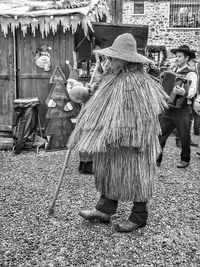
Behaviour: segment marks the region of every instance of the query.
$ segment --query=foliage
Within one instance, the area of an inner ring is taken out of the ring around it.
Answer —
[[[166,46],[162,45],[148,45],[146,49],[147,55],[150,59],[154,59],[153,53],[162,53],[162,59],[160,63],[159,61],[159,65],[162,66],[163,66],[167,58],[167,51]]]

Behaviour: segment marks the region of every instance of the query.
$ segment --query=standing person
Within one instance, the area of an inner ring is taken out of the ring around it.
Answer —
[[[183,75],[191,81],[188,92],[187,97],[182,104],[181,108],[175,108],[171,107],[170,109],[166,110],[160,115],[159,119],[162,131],[162,135],[158,136],[162,150],[164,148],[167,139],[174,129],[177,128],[181,140],[181,144],[182,150],[180,155],[181,159],[180,164],[177,165],[178,168],[185,168],[189,166],[190,158],[190,122],[192,110],[191,105],[192,101],[190,100],[196,95],[197,80],[197,76],[195,72],[191,70],[188,65],[188,61],[195,58],[195,54],[187,45],[183,45],[176,49],[172,49],[171,52],[176,55],[176,67],[174,71],[178,74]],[[184,87],[176,86],[173,90],[175,94],[182,96],[186,94]],[[157,160],[157,166],[160,166],[161,164],[163,154],[161,153]]]
[[[156,77],[154,78],[159,78],[160,74],[160,71],[158,67],[157,68],[155,62],[152,62],[148,64],[147,73],[151,76]]]
[[[151,78],[143,69],[143,64],[150,61],[147,58],[137,53],[137,46],[134,37],[128,33],[117,36],[112,46],[107,48],[95,51],[102,55],[108,56],[110,61],[110,68],[102,74],[98,87],[94,94],[83,108],[78,118],[77,124],[68,144],[68,148],[78,147],[79,152],[93,156],[93,168],[96,188],[101,194],[100,198],[94,210],[84,210],[80,211],[79,215],[88,220],[98,220],[101,222],[109,222],[112,215],[116,212],[118,201],[132,201],[134,204],[129,219],[124,221],[116,226],[116,230],[122,232],[130,232],[146,225],[148,216],[147,203],[152,195],[153,181],[156,169],[156,157],[160,149],[158,138],[160,131],[160,127],[158,119],[158,114],[160,110],[167,106],[165,99],[167,96],[160,85]]]
[[[191,97],[191,105],[192,111],[190,117],[190,133],[192,129],[192,123],[194,120],[193,130],[194,128],[194,134],[196,133],[198,128],[199,128],[200,122],[200,118],[193,109],[193,103],[197,93],[198,93],[198,90],[197,90],[195,95],[192,99]],[[195,50],[191,50],[195,55],[195,57],[190,59],[188,63],[188,67],[192,68],[190,69],[197,73],[197,89],[198,87],[198,77],[197,62],[198,62],[196,58],[196,52]],[[176,146],[180,148],[182,147],[180,137],[178,132],[176,128]],[[198,144],[193,142],[191,138],[190,142],[190,146],[197,147],[198,147]]]
[[[191,67],[195,72],[196,70],[197,76],[197,92],[195,98],[200,92],[200,81],[199,83],[200,77],[200,61],[199,61],[195,58],[189,61],[190,68]],[[194,135],[199,135],[200,133],[200,117],[193,109],[192,112],[193,110],[192,115],[192,120],[194,120],[193,131],[194,131]],[[198,146],[197,144],[196,146]]]

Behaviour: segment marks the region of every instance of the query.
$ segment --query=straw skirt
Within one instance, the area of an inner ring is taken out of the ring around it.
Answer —
[[[140,152],[132,148],[122,148],[120,149],[112,149],[105,153],[100,153],[95,156],[94,165],[94,171],[95,183],[97,190],[108,198],[118,200],[125,201],[146,202],[152,195],[153,184],[153,180],[155,173],[155,167],[154,162],[150,163],[149,160],[149,151]]]

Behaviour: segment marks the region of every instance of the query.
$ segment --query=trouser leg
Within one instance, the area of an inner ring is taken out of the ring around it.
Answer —
[[[147,223],[148,215],[147,202],[134,202],[134,203],[131,213],[129,217],[129,220],[133,222],[133,223],[140,224],[144,224],[142,223],[146,224]]]
[[[165,145],[167,139],[174,129],[175,127],[171,118],[171,114],[169,113],[165,113],[159,116],[159,120],[161,128],[162,133],[159,137],[159,140],[162,151]],[[162,160],[163,155],[164,154],[160,153],[157,159],[157,162],[161,162]]]
[[[192,122],[194,118],[193,112],[191,112],[189,118],[189,126],[191,132]]]
[[[180,148],[181,148],[181,142],[179,133],[177,129],[175,129],[175,134],[176,146]]]
[[[116,200],[109,199],[107,198],[103,195],[102,195],[97,203],[96,208],[97,210],[106,214],[112,215],[113,214],[116,212],[118,204],[118,201]]]
[[[176,145],[179,147],[181,147],[181,140],[180,135],[178,130],[176,128]],[[194,114],[192,113],[191,112],[189,122],[190,136],[190,142],[192,143],[191,137],[192,123],[192,122],[194,118]]]
[[[193,111],[194,122],[194,126],[193,127],[194,133],[195,135],[199,135],[200,133],[200,116],[194,112]]]
[[[181,156],[181,160],[184,161],[189,162],[190,160],[190,142],[191,138],[190,133],[190,123],[191,119],[190,112],[186,110],[187,111],[180,111],[174,118],[174,122],[176,125],[176,127],[178,130],[181,141],[181,145],[182,149],[180,156]]]
[[[189,121],[189,125],[190,137],[190,143],[192,143],[191,137],[192,123],[194,119],[194,117],[193,112],[191,112]]]

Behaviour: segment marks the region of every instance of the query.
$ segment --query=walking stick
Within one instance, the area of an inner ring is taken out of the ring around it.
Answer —
[[[67,166],[71,152],[72,148],[68,149],[66,154],[64,163],[62,169],[59,180],[59,183],[58,184],[55,192],[54,195],[52,202],[48,210],[48,215],[50,215],[54,213],[54,208],[58,194],[59,194],[60,189],[64,176],[65,170]],[[98,63],[97,61],[95,68],[95,69],[90,81],[90,83],[91,85],[93,81],[98,68]]]
[[[59,194],[60,188],[63,180],[66,167],[68,163],[71,152],[71,149],[68,149],[66,154],[64,163],[62,169],[59,180],[59,182],[56,189],[52,202],[48,210],[48,215],[50,215],[54,213],[54,208],[58,194]]]

